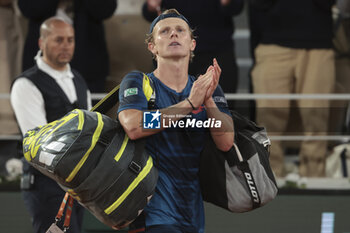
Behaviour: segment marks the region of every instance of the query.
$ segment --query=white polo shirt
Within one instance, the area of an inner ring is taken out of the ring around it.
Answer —
[[[14,83],[12,87],[11,94],[11,103],[13,108],[20,128],[23,135],[29,130],[34,128],[38,126],[47,124],[45,108],[44,99],[41,93],[37,87],[30,80],[25,77],[19,77]],[[43,61],[41,57],[38,57],[36,61],[38,68],[52,77],[58,84],[62,89],[68,98],[71,103],[73,103],[77,100],[77,96],[75,88],[73,81],[74,76],[72,72],[69,64],[67,64],[67,68],[63,71],[59,71],[52,68],[47,64]],[[89,91],[87,91],[87,97],[88,109],[91,109],[92,106],[91,101],[91,95]]]

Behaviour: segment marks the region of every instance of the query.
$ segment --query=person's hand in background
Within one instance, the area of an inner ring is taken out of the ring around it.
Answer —
[[[231,0],[221,0],[221,5],[224,6],[228,6],[226,5],[230,4]]]
[[[157,12],[158,16],[161,12],[161,6],[162,0],[147,0],[147,6],[149,11],[153,12]]]

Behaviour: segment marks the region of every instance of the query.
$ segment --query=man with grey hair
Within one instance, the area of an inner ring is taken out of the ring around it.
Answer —
[[[17,78],[13,84],[11,92],[11,102],[20,128],[23,135],[30,129],[34,128],[40,125],[44,125],[63,116],[68,112],[76,108],[87,109],[91,108],[90,93],[82,76],[76,71],[70,68],[69,63],[73,57],[75,44],[74,31],[73,27],[61,18],[53,17],[43,22],[40,29],[39,45],[40,49],[36,58],[36,65],[25,71]],[[59,207],[65,193],[56,182],[45,176],[36,170],[24,160],[24,162],[21,186],[24,201],[31,215],[32,223],[35,233],[42,233],[46,231],[54,221]],[[83,208],[79,205],[75,205],[71,217],[71,226],[67,232],[72,233],[80,233],[83,217]]]

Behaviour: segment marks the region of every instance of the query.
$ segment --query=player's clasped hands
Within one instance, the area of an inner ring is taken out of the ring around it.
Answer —
[[[215,58],[213,60],[213,64],[209,66],[205,74],[199,76],[197,80],[193,84],[189,98],[190,100],[196,108],[203,104],[209,99],[210,99],[214,92],[218,84],[221,72],[221,69]]]

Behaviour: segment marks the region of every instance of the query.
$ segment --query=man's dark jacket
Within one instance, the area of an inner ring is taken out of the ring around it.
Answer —
[[[106,78],[109,72],[109,63],[103,21],[112,16],[117,6],[117,0],[74,0],[74,12],[75,48],[74,58],[70,63],[72,67],[80,72],[86,80],[91,92],[104,92],[104,87]],[[29,19],[28,31],[25,43],[23,55],[23,70],[29,69],[35,64],[34,57],[39,49],[38,44],[40,26],[46,19],[55,15],[59,0],[18,0],[18,5],[23,15]]]

